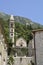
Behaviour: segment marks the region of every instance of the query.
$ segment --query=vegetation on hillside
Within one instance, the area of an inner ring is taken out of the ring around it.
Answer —
[[[14,27],[15,31],[15,34],[14,32],[16,40],[17,38],[22,37],[23,37],[28,43],[30,39],[31,41],[31,36],[32,38],[31,33],[32,28],[31,25],[27,25],[27,26],[17,22],[15,22],[14,26],[15,24],[15,29]],[[0,23],[2,27],[3,33],[7,40],[8,43],[9,35],[9,20],[5,21],[1,18],[0,19]]]
[[[18,16],[14,16],[15,23],[16,22],[20,22],[18,23],[24,24],[28,23],[29,26],[31,23],[32,28],[35,29],[39,28],[43,28],[43,25],[42,25],[38,23],[33,22],[31,19],[26,18]],[[1,18],[5,21],[7,21],[10,17],[11,16],[2,12],[0,12],[0,18]]]
[[[15,29],[14,27],[15,31],[15,34],[14,32],[15,36],[14,39],[15,37],[15,41],[16,43],[16,39],[20,37],[23,37],[27,42],[28,43],[30,39],[31,41],[32,37],[31,31],[34,29],[40,29],[41,28],[42,30],[43,26],[39,24],[33,22],[29,19],[17,16],[14,16],[15,22],[14,26],[15,24]],[[10,16],[9,16],[6,14],[5,14],[1,13],[0,16],[1,14],[0,19],[0,25],[1,23],[3,33],[6,39],[7,43],[9,42],[10,44],[9,33],[9,20]],[[25,24],[28,23],[28,25]],[[3,14],[4,16],[1,15]]]
[[[31,32],[32,28],[31,25],[27,25],[27,26],[24,24],[20,24],[22,23],[15,22],[14,25],[15,26],[14,31],[15,29],[14,36],[15,34],[14,38],[15,40],[14,45],[16,43],[16,39],[22,37],[27,41],[27,47],[29,42],[32,38],[33,38]],[[6,42],[8,46],[8,56],[10,51],[11,54],[11,49],[13,44],[12,43],[9,37],[9,20],[6,21],[1,18],[0,19],[0,24],[2,28],[2,32],[4,36]]]

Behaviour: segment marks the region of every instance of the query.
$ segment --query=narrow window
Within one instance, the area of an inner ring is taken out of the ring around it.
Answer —
[[[13,23],[11,23],[11,27],[13,28]]]

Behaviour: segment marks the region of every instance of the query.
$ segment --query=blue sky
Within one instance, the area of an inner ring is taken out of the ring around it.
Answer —
[[[0,12],[3,12],[8,14],[12,14],[16,16],[20,16],[25,17],[32,20],[33,21],[34,21],[43,25],[43,0],[0,0]]]

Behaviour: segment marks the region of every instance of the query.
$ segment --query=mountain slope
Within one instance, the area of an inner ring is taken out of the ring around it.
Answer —
[[[29,23],[26,25],[30,25],[30,23],[33,29],[36,28],[43,28],[43,25],[39,24],[34,22],[29,19],[22,17],[18,16],[14,16],[15,22],[20,22],[18,23],[24,24]],[[2,19],[5,20],[5,21],[9,19],[10,17],[10,15],[0,12],[0,18],[4,18]]]

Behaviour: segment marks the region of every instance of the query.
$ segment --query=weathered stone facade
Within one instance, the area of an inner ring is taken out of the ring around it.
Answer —
[[[33,57],[15,57],[14,60],[14,65],[31,65],[30,61],[33,60]]]
[[[16,46],[18,46],[27,47],[26,40],[21,37],[22,38],[17,39],[16,42]]]
[[[33,34],[34,38],[34,44],[35,56],[35,65],[43,65],[43,30],[37,30],[33,31],[34,35]]]
[[[13,15],[11,15],[9,23],[9,36],[12,41],[13,44],[14,42],[14,19]]]
[[[6,65],[7,61],[7,49],[6,45],[4,41],[3,35],[1,33],[0,36],[0,65]]]

